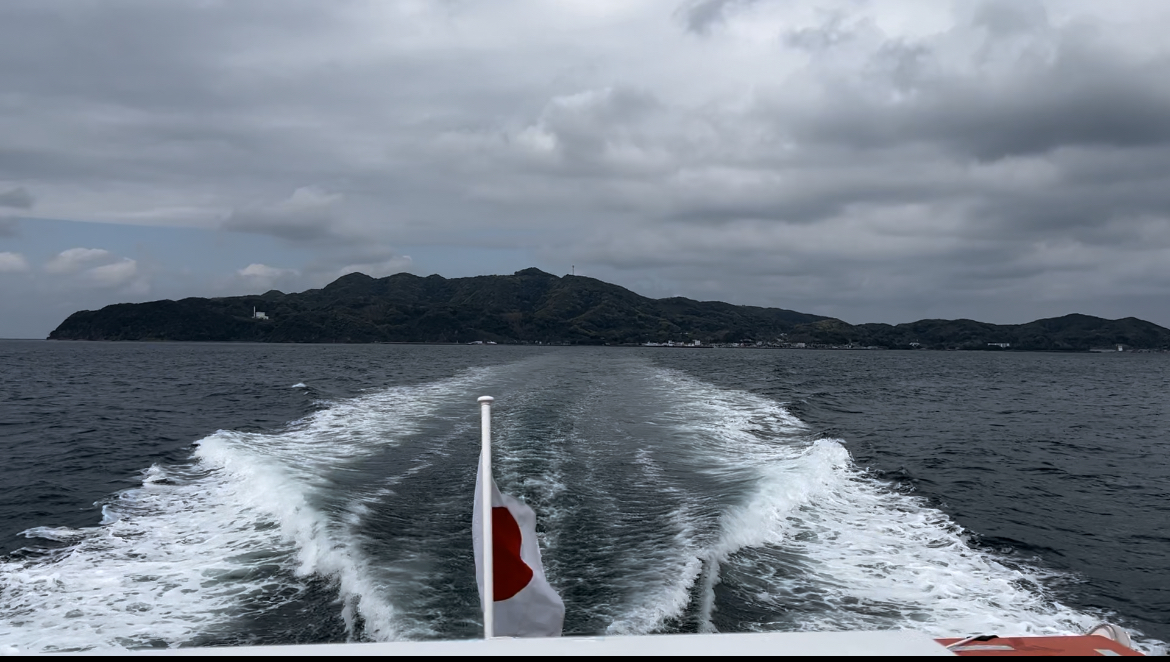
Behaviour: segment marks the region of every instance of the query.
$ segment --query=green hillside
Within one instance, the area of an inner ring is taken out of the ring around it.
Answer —
[[[50,339],[298,342],[468,342],[473,341],[605,344],[639,343],[693,338],[716,342],[749,336],[776,337],[797,326],[826,318],[786,310],[742,306],[677,298],[654,300],[615,285],[582,276],[557,277],[536,269],[527,269],[511,275],[448,279],[435,275],[424,278],[405,273],[378,279],[357,273],[347,275],[321,289],[292,294],[270,291],[264,295],[111,305],[97,311],[81,311],[70,316],[50,335]],[[269,320],[252,320],[253,308],[267,313]]]
[[[507,343],[634,344],[669,341],[738,342],[746,338],[772,345],[853,346],[941,349],[1000,350],[1005,343],[1011,350],[1082,351],[1121,344],[1136,349],[1170,349],[1170,330],[1135,318],[1111,320],[1076,314],[1017,325],[997,325],[968,320],[924,320],[902,324],[849,324],[837,319],[786,310],[697,301],[681,297],[653,300],[612,284],[581,276],[558,277],[533,268],[510,275],[447,279],[436,275],[421,277],[404,273],[377,279],[358,273],[349,274],[320,289],[288,294],[273,290],[262,295],[110,305],[100,310],[75,312],[50,334],[49,339],[290,342],[315,343],[424,342],[457,343],[488,341]],[[253,309],[265,312],[269,320],[252,319]]]

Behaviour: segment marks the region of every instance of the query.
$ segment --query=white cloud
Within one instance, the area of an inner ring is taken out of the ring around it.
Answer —
[[[81,281],[91,286],[105,288],[115,288],[130,285],[139,274],[138,264],[134,259],[123,258],[116,262],[92,268],[85,271],[80,275]]]
[[[43,266],[46,272],[54,274],[65,274],[76,273],[98,261],[108,261],[116,257],[111,253],[103,249],[84,248],[80,247],[64,250]]]
[[[257,263],[253,263],[237,272],[241,277],[256,278],[264,278],[269,279],[298,274],[296,270],[279,268]]]
[[[239,285],[248,290],[269,290],[274,288],[278,285],[291,286],[295,284],[300,274],[299,270],[275,267],[259,263],[254,263],[236,272],[236,280]]]
[[[347,265],[336,272],[338,277],[348,274],[358,272],[377,278],[409,271],[412,264],[411,256],[397,256],[378,261],[353,264]]]
[[[64,250],[44,265],[44,272],[63,278],[59,283],[67,283],[69,287],[79,286],[96,290],[118,290],[121,295],[145,295],[150,289],[149,279],[143,272],[136,260],[119,256],[107,250],[92,248],[78,247]]]
[[[29,264],[26,258],[22,254],[13,252],[0,252],[0,273],[9,273],[24,272],[29,270]]]

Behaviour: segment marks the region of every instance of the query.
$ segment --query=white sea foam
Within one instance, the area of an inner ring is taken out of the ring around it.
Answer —
[[[596,601],[570,603],[571,619],[606,625],[608,634],[640,634],[654,631],[689,602],[688,590],[702,566],[696,557],[677,553],[692,544],[691,518],[684,508],[671,511],[657,503],[630,505],[630,494],[618,489],[607,489],[606,469],[613,461],[613,446],[633,445],[634,465],[641,474],[639,483],[656,486],[659,498],[678,496],[678,492],[663,480],[663,471],[650,450],[637,448],[638,438],[628,437],[622,424],[598,424],[598,419],[626,418],[614,409],[630,403],[611,401],[611,385],[601,378],[578,390],[571,401],[557,403],[557,414],[570,423],[536,431],[526,428],[531,411],[542,411],[551,406],[546,397],[546,384],[539,382],[519,392],[510,393],[493,426],[496,433],[494,468],[501,488],[525,495],[528,503],[537,512],[542,553],[547,577],[554,587],[564,588],[605,577],[606,588]],[[608,553],[623,549],[626,544],[603,538],[583,541],[576,533],[583,517],[612,523],[638,511],[650,518],[644,507],[655,510],[653,528],[667,535],[652,544],[640,546],[635,558],[615,558],[622,575],[612,583],[612,568],[604,563]],[[642,406],[635,403],[632,410],[639,411]],[[588,504],[584,509],[580,497]]]
[[[713,632],[720,570],[740,569],[763,586],[753,585],[753,607],[788,614],[794,605],[802,606],[786,627],[810,630],[909,628],[944,637],[980,633],[1017,634],[1078,634],[1100,617],[1076,611],[1051,599],[1043,587],[1050,573],[1001,560],[967,545],[961,527],[920,499],[898,492],[858,471],[840,440],[811,438],[805,425],[777,403],[747,393],[717,388],[668,370],[658,376],[681,404],[670,416],[689,441],[688,451],[703,459],[711,472],[728,478],[750,476],[754,485],[747,500],[724,513],[718,538],[700,552],[709,569],[703,574],[701,627]],[[675,593],[661,595],[662,604],[681,613]],[[795,559],[789,567],[777,569],[775,557]],[[817,609],[801,603],[815,598]],[[760,623],[762,630],[777,626]]]
[[[292,387],[289,388],[298,389],[303,389],[308,387],[302,382],[290,386]]]
[[[493,472],[497,481],[505,490],[512,489],[522,498],[527,494],[536,496],[536,500],[527,503],[536,511],[541,527],[538,537],[546,567],[559,545],[559,533],[565,525],[566,514],[556,504],[568,488],[564,475],[564,457],[558,446],[565,444],[566,439],[543,439],[541,443],[532,443],[531,432],[513,419],[516,414],[530,407],[540,407],[537,391],[522,391],[509,397],[507,408],[493,413]],[[555,567],[546,568],[550,581],[555,583],[557,579]],[[533,466],[539,467],[538,471],[525,470]]]
[[[279,607],[291,592],[305,591],[310,577],[327,578],[337,586],[341,615],[352,631],[377,640],[420,635],[417,622],[395,614],[392,591],[377,577],[358,531],[370,506],[385,490],[346,495],[344,504],[323,508],[319,497],[339,494],[329,477],[401,437],[452,397],[465,397],[483,372],[470,372],[462,378],[425,386],[398,388],[336,404],[277,434],[216,433],[201,441],[190,467],[150,467],[140,488],[122,493],[104,507],[102,525],[88,529],[36,528],[26,535],[69,545],[43,556],[0,562],[0,653],[174,645],[227,630],[239,617]],[[616,609],[611,633],[647,633],[684,614],[698,581],[703,627],[713,631],[718,618],[715,588],[723,576],[740,569],[761,581],[750,598],[756,610],[783,612],[797,600],[817,601],[783,626],[811,630],[906,627],[946,636],[981,632],[1051,634],[1073,632],[1095,619],[1047,599],[1042,571],[1012,567],[967,545],[959,528],[942,513],[863,475],[838,440],[812,440],[806,426],[775,402],[663,371],[656,376],[668,404],[652,424],[675,427],[678,453],[729,484],[750,486],[747,497],[723,512],[715,535],[695,530],[697,518],[681,487],[669,487],[652,452],[638,452],[635,461],[649,482],[661,484],[681,506],[671,513],[675,544],[652,562],[655,575],[633,578],[646,589]],[[551,448],[545,476],[511,476],[516,481],[539,481],[536,491],[554,497],[567,489]],[[556,512],[540,512],[554,549],[558,527],[571,526]],[[779,570],[767,553],[778,550],[799,561]],[[510,471],[517,458],[500,457],[500,471]]]
[[[606,631],[613,634],[646,634],[660,629],[668,620],[682,614],[691,600],[691,588],[703,569],[692,513],[686,505],[682,489],[672,486],[664,478],[662,468],[646,449],[637,452],[635,461],[649,483],[659,486],[660,493],[668,500],[682,504],[670,513],[669,526],[674,532],[670,547],[658,550],[648,550],[646,554],[652,554],[654,563],[645,567],[643,575],[630,578],[630,585],[639,588],[628,600]]]
[[[395,615],[385,587],[374,582],[356,528],[366,510],[363,500],[378,494],[352,497],[340,513],[317,506],[322,495],[330,494],[330,475],[414,430],[418,420],[455,394],[464,394],[485,371],[470,371],[462,377],[424,386],[395,388],[336,404],[274,435],[221,431],[199,441],[190,467],[150,467],[141,487],[123,492],[104,507],[102,524],[88,529],[38,528],[25,535],[73,544],[44,556],[9,559],[0,564],[0,595],[4,595],[4,610],[0,614],[0,644],[27,652],[173,646],[223,632],[242,615],[255,615],[287,602],[289,593],[305,590],[308,577],[326,578],[338,586],[343,617],[353,633],[360,615],[363,637],[381,640],[396,638]]]
[[[133,647],[187,642],[200,633],[215,630],[238,612],[234,606],[260,588],[227,578],[245,574],[264,560],[246,560],[240,555],[261,549],[278,562],[292,550],[273,531],[260,528],[255,512],[232,502],[240,487],[229,481],[176,475],[173,484],[146,483],[139,489],[126,491],[104,509],[104,523],[98,527],[73,531],[32,529],[27,536],[78,540],[74,545],[47,557],[5,562],[0,569],[5,608],[0,615],[0,643],[14,645],[28,652]],[[155,466],[153,477],[164,473]]]

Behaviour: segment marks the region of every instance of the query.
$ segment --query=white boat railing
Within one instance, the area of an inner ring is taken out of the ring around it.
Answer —
[[[701,656],[721,657],[732,655],[775,656],[851,656],[874,655],[921,656],[950,656],[954,654],[925,634],[912,631],[753,633],[743,634],[689,634],[632,636],[536,638],[501,638],[453,641],[406,641],[402,642],[206,648],[189,648],[125,651],[110,651],[106,654],[262,656],[553,656],[580,655],[603,656]]]

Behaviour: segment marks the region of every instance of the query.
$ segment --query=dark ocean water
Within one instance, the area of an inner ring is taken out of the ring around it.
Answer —
[[[881,628],[915,628],[939,635],[1075,632],[1104,618],[1143,632],[1147,651],[1170,639],[1170,355],[1102,355],[404,346],[320,346],[0,342],[0,367],[0,651],[474,637],[480,628],[469,532],[478,440],[478,395],[494,395],[497,481],[536,509],[549,580],[565,598],[567,634]]]

